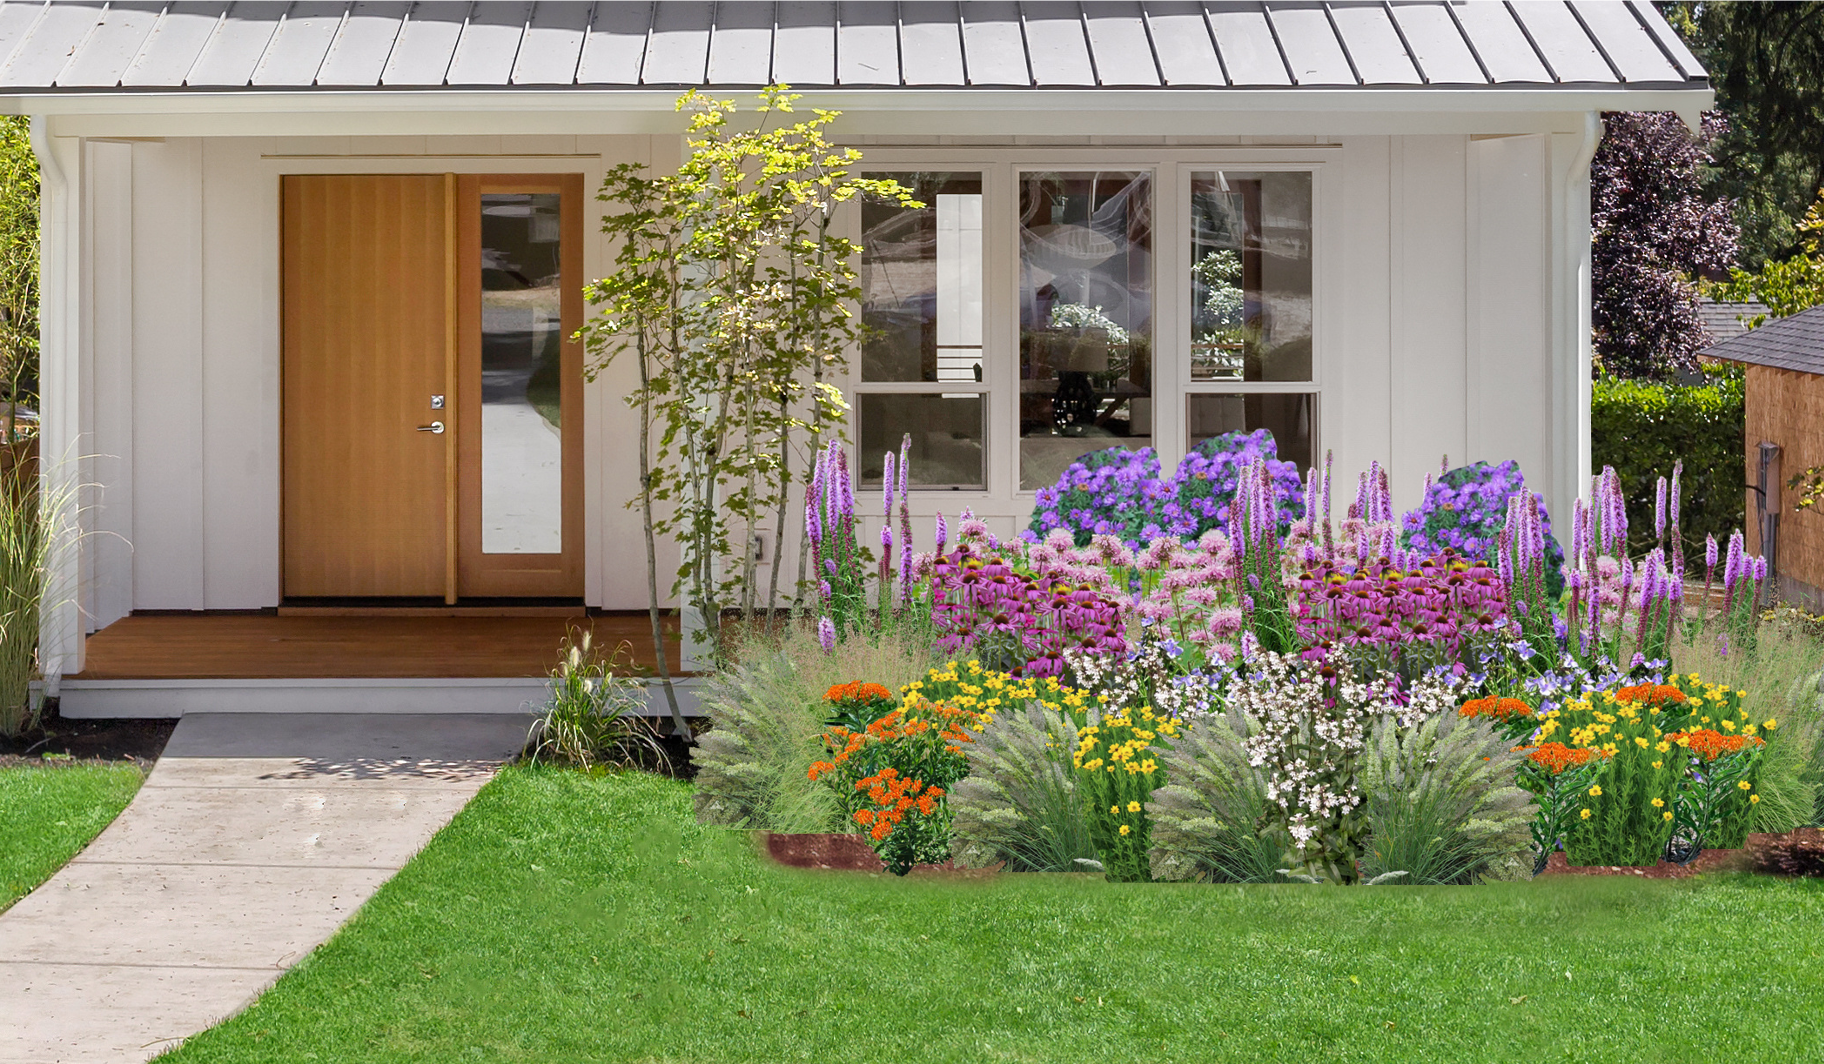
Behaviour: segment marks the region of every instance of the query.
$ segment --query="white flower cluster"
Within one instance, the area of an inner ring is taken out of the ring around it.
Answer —
[[[1079,650],[1064,651],[1067,681],[1078,689],[1095,695],[1101,704],[1113,710],[1124,706],[1134,708],[1147,704],[1171,714],[1166,706],[1155,704],[1154,699],[1169,689],[1169,679],[1173,674],[1171,650],[1155,640],[1147,640],[1126,654],[1112,654]]]
[[[1301,851],[1315,844],[1327,848],[1348,839],[1327,839],[1363,802],[1357,763],[1375,722],[1388,716],[1404,729],[1456,706],[1459,681],[1445,674],[1423,677],[1402,689],[1395,679],[1356,680],[1352,668],[1326,666],[1264,651],[1255,653],[1231,679],[1224,694],[1228,706],[1246,715],[1258,728],[1243,743],[1253,766],[1265,770],[1266,796],[1283,814],[1282,822]]]

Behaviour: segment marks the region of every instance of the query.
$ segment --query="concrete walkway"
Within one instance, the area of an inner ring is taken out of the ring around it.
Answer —
[[[124,813],[63,870],[0,917],[0,1064],[94,1064],[144,1061],[238,1011],[328,936],[440,829],[523,743],[529,719],[506,715],[223,714],[185,715],[142,789]]]

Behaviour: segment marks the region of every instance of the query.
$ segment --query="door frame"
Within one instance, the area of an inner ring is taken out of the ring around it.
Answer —
[[[454,599],[522,597],[581,599],[584,593],[584,350],[574,335],[584,322],[584,176],[579,173],[458,174],[454,194],[456,256],[456,357],[454,391],[456,460],[454,464],[452,580]],[[480,197],[485,193],[557,193],[560,197],[560,272],[562,348],[560,367],[560,400],[562,484],[561,554],[486,554],[482,553],[481,492],[482,462]]]

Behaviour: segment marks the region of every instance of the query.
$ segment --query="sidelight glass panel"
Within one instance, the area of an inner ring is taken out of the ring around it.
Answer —
[[[874,489],[881,487],[886,452],[898,453],[907,434],[911,436],[909,487],[929,489],[985,489],[983,456],[984,396],[977,394],[942,395],[892,392],[857,395],[859,439],[858,455],[859,487]]]
[[[1066,173],[1024,173],[1020,180],[1020,486],[1023,491],[1050,486],[1082,454],[1111,447],[1141,448],[1152,444],[1151,355],[1153,292],[1151,173],[1098,171]]]
[[[1312,181],[1309,172],[1210,172],[1193,174],[1191,194],[1192,378],[1196,380],[1307,381],[1312,379]]]
[[[869,173],[867,178],[892,178],[912,192],[922,207],[910,208],[872,198],[862,204],[861,308],[864,330],[861,365],[863,382],[981,382],[983,334],[982,179],[977,173]]]
[[[560,195],[556,193],[484,193],[481,197],[481,517],[483,554],[557,554],[562,552],[562,504],[561,365],[563,345],[560,273]]]

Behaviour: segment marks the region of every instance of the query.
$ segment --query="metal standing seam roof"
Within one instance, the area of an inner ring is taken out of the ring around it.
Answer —
[[[1700,351],[1699,355],[1710,358],[1758,365],[1810,374],[1824,375],[1824,306],[1808,309],[1784,318],[1771,320],[1759,327]]]
[[[159,2],[155,0],[0,0],[0,95],[115,92],[563,88],[757,87],[781,81],[797,88],[974,87],[1050,89],[1102,87],[1170,89],[1508,87],[1708,89],[1707,74],[1648,0],[1432,0],[1033,2],[844,0],[840,2],[516,2],[512,0],[389,2]]]

